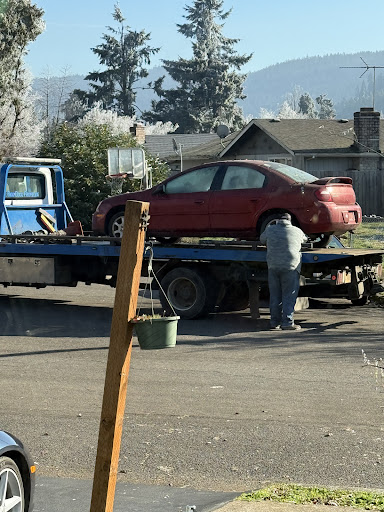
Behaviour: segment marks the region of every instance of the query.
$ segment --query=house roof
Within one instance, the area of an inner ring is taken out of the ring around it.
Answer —
[[[183,153],[195,147],[204,145],[210,142],[210,141],[218,139],[217,133],[204,133],[202,134],[178,134],[156,135],[146,135],[144,147],[150,154],[169,161],[174,160],[179,160],[180,158],[175,152],[173,140],[175,140],[178,148],[181,144],[182,153]]]
[[[349,149],[354,152],[354,149],[350,147],[354,144],[353,120],[338,120],[334,119],[330,120],[312,119],[283,119],[279,120],[263,119],[259,119],[251,121],[257,126],[286,148],[294,152],[336,152],[340,151],[344,152]]]
[[[296,154],[327,153],[338,154],[357,154],[357,148],[355,144],[354,121],[342,119],[323,120],[319,119],[252,119],[243,129],[233,133],[222,139],[215,134],[171,135],[148,135],[146,147],[153,154],[157,154],[155,148],[159,149],[158,154],[170,162],[176,161],[180,158],[173,149],[173,137],[178,144],[183,144],[183,158],[191,160],[204,160],[225,158],[232,150],[236,151],[236,145],[243,145],[244,137],[259,129],[272,138],[287,151]],[[380,120],[380,148],[384,153],[384,120]]]
[[[248,132],[259,128],[287,150],[295,153],[300,152],[304,153],[355,152],[353,128],[353,121],[349,120],[291,119],[274,120],[270,119],[252,119],[243,129],[228,135],[226,138],[211,141],[201,146],[192,148],[184,153],[185,158],[201,158],[224,157],[242,138]]]
[[[354,129],[354,120],[291,119],[283,119],[279,120],[267,119],[253,119],[243,129],[228,135],[225,139],[214,140],[201,146],[192,148],[184,153],[185,158],[195,159],[222,158],[241,141],[244,135],[252,130],[260,129],[288,151],[294,153],[344,153],[356,153]],[[380,139],[380,148],[384,153],[384,120],[381,120]]]

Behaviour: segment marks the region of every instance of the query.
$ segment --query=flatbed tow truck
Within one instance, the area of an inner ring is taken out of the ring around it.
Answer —
[[[121,239],[88,235],[69,236],[63,232],[73,220],[65,201],[63,173],[58,161],[35,159],[14,159],[0,166],[0,283],[4,286],[23,286],[41,288],[48,286],[75,286],[80,282],[115,286],[116,282]],[[199,244],[185,244],[163,245],[149,240],[143,260],[143,277],[148,276],[148,264],[149,260],[157,280],[161,286],[160,299],[163,309],[168,310],[170,301],[177,314],[186,319],[192,319],[217,311],[236,311],[250,307],[251,315],[257,318],[260,294],[267,288],[266,248],[255,242],[222,242],[201,240]],[[301,296],[340,296],[348,298],[356,305],[363,305],[369,296],[381,290],[382,268],[382,258],[384,251],[350,249],[340,246],[317,249],[305,244],[302,251]],[[55,231],[47,233],[41,229],[41,214],[50,218],[55,225]]]

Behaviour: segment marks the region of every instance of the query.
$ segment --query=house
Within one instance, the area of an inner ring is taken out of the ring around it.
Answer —
[[[204,145],[191,148],[184,152],[183,158],[186,168],[208,161],[238,159],[255,159],[276,161],[297,167],[310,173],[324,173],[328,175],[352,170],[369,171],[381,170],[384,165],[382,151],[384,147],[384,120],[380,120],[380,114],[369,108],[363,108],[355,114],[353,121],[344,119],[339,120],[301,119],[253,119],[241,130],[222,139],[217,138]],[[171,155],[171,161],[177,160],[177,155]]]

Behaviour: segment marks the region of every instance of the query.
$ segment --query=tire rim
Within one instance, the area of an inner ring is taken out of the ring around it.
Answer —
[[[178,278],[171,282],[168,287],[167,294],[169,300],[174,307],[180,311],[187,311],[193,307],[196,302],[197,298],[197,289],[194,283],[190,280],[186,278]]]
[[[124,216],[123,216],[116,218],[111,227],[112,235],[113,237],[117,237],[121,238],[123,234],[124,222]]]
[[[24,512],[23,502],[22,489],[17,474],[10,468],[5,468],[0,474],[0,512]]]

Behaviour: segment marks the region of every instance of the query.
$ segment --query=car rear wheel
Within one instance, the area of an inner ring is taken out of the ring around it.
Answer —
[[[4,457],[0,457],[0,510],[3,512],[25,512],[25,507],[24,490],[23,481],[18,467],[13,460],[8,457],[2,456]]]
[[[290,213],[283,210],[279,211],[277,211],[265,217],[261,224],[260,230],[260,234],[264,232],[267,227],[271,224],[274,224],[278,220],[281,215],[285,213]],[[292,225],[297,226],[298,226],[298,224],[295,218],[293,216],[292,219]]]
[[[108,226],[108,234],[110,237],[114,237],[121,238],[123,234],[124,222],[124,212],[123,211],[116,213],[110,220]]]

